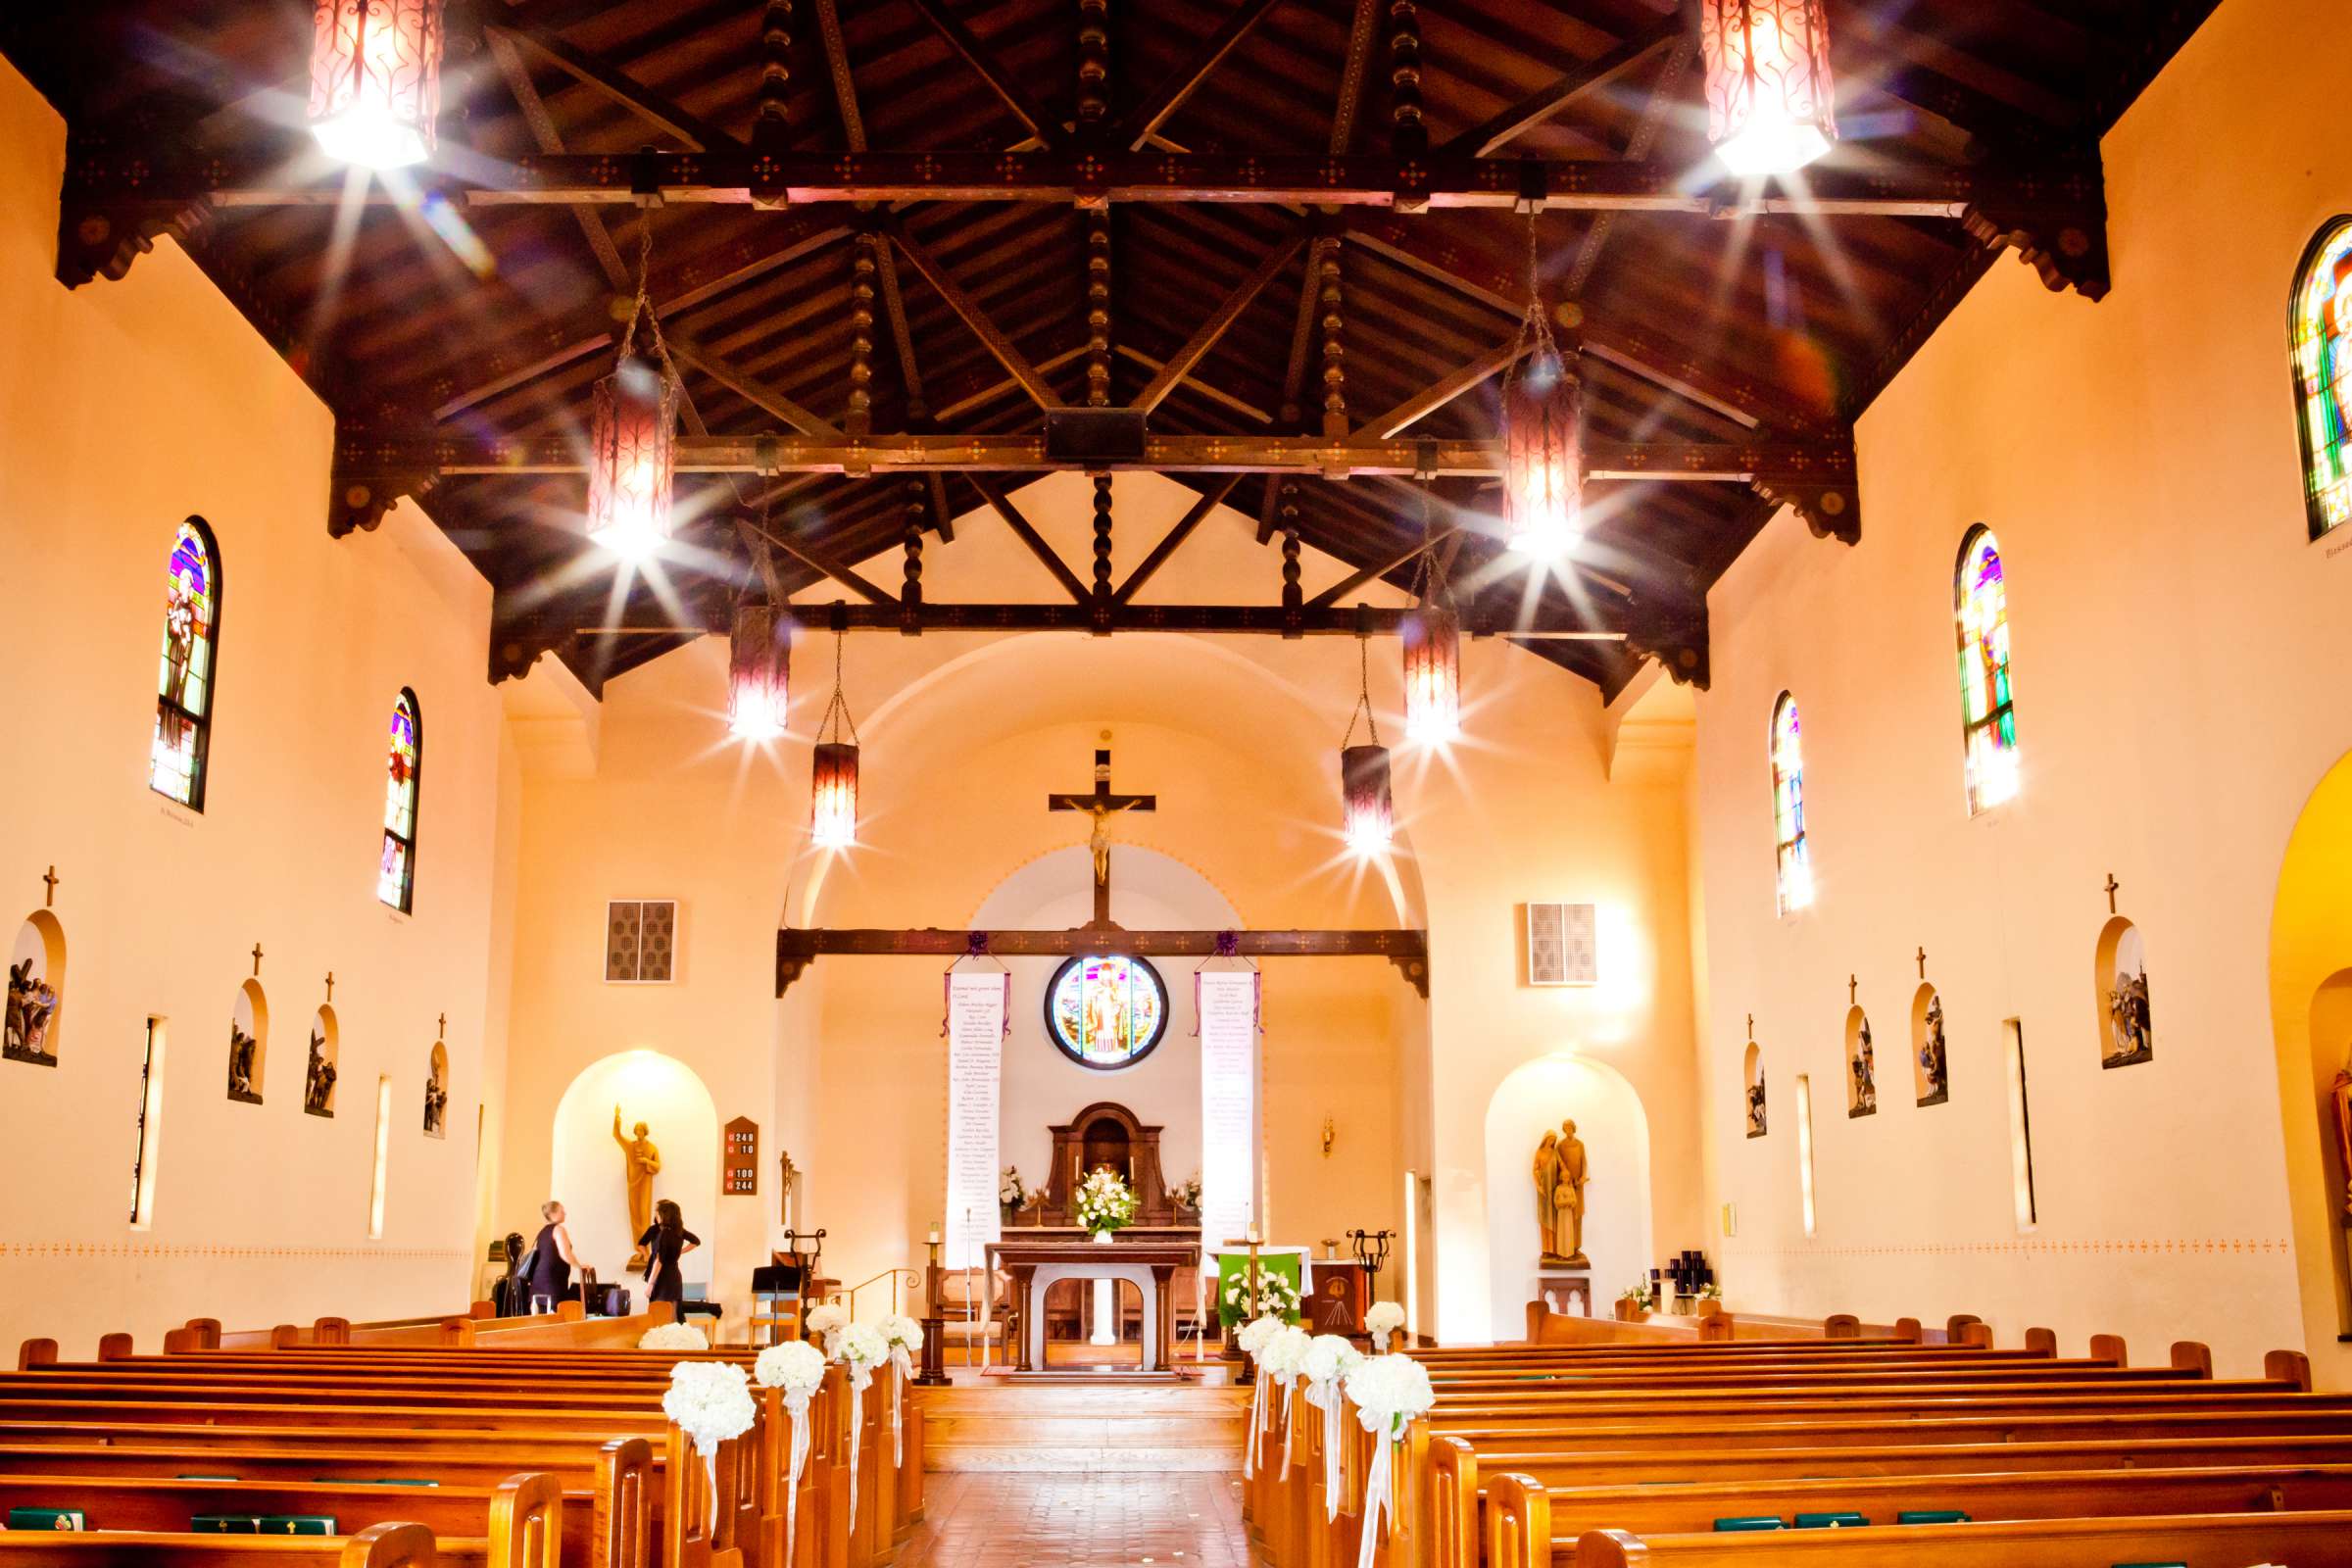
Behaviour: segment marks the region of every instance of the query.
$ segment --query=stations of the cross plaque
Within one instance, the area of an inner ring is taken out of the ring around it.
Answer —
[[[1088,794],[1056,793],[1049,796],[1049,810],[1071,810],[1088,812],[1094,819],[1090,842],[1093,868],[1093,923],[1099,926],[1109,925],[1109,817],[1125,810],[1155,811],[1155,796],[1116,794],[1110,788],[1111,755],[1107,748],[1099,748],[1095,753],[1093,789]]]

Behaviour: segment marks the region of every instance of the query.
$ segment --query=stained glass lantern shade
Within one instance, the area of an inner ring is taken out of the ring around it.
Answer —
[[[1083,1065],[1112,1070],[1138,1061],[1157,1045],[1167,1026],[1169,1008],[1166,988],[1157,971],[1144,959],[1120,955],[1072,956],[1056,972],[1047,992],[1046,1020],[1049,1032],[1062,1052]]]
[[[1506,384],[1503,403],[1505,542],[1513,550],[1544,558],[1554,557],[1572,545],[1580,529],[1581,505],[1580,394],[1579,379],[1550,342],[1544,342]]]
[[[2019,791],[2019,772],[2003,568],[1997,541],[1988,529],[1974,529],[1964,544],[1956,594],[1966,746],[1966,782],[1971,813],[2007,802]]]
[[[321,148],[338,160],[381,170],[421,163],[432,152],[439,98],[438,75],[443,48],[442,0],[317,0],[308,119]]]
[[[1458,618],[1445,607],[1426,604],[1406,613],[1401,625],[1404,693],[1407,738],[1424,745],[1448,743],[1459,734],[1460,701],[1459,635]]]
[[[592,409],[587,533],[590,539],[630,560],[645,557],[661,547],[670,535],[679,387],[673,378],[655,366],[633,356],[596,386]]]
[[[1824,0],[1700,0],[1700,37],[1710,139],[1723,162],[1735,174],[1753,176],[1793,172],[1825,154],[1838,135]]]
[[[785,733],[788,709],[789,660],[789,624],[767,604],[744,604],[736,609],[730,639],[729,730],[735,737],[755,741],[774,740]]]
[[[811,840],[817,847],[830,849],[848,848],[856,843],[858,823],[859,748],[852,743],[820,743],[812,748],[811,810]]]
[[[1390,760],[1387,748],[1376,744],[1346,746],[1341,753],[1345,833],[1348,846],[1356,855],[1368,857],[1386,852],[1391,847],[1393,836],[1393,807]]]
[[[2290,324],[2312,531],[2314,538],[2352,520],[2352,218],[2331,224],[2315,244],[2297,288]]]

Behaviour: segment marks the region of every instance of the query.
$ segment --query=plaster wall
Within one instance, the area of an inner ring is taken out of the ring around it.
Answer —
[[[1704,1085],[1715,1198],[1735,1208],[1723,1276],[1735,1309],[1986,1317],[2003,1343],[2041,1323],[2077,1348],[2091,1331],[2122,1332],[2144,1357],[2176,1338],[2205,1339],[2233,1372],[2278,1346],[2308,1348],[2324,1380],[2352,1384],[2328,1270],[2308,1061],[2274,1062],[2271,970],[2273,904],[2297,812],[2352,735],[2328,673],[2347,667],[2352,538],[2307,542],[2283,322],[2296,260],[2323,220],[2352,205],[2352,148],[2316,130],[2338,120],[2352,44],[2323,9],[2283,0],[2228,0],[2104,141],[2115,288],[2101,304],[2045,292],[2028,269],[2003,258],[1859,422],[1863,542],[1855,549],[1814,540],[1788,514],[1774,521],[1710,594],[1715,686],[1699,699],[1693,827],[1704,902]],[[1962,533],[1979,521],[1996,530],[2006,568],[2023,771],[2018,799],[1972,818],[1964,801],[1952,592]],[[2102,1069],[2091,969],[2111,871],[2146,946],[2157,1036],[2152,1062]],[[1767,725],[1784,688],[1801,703],[1816,904],[1777,917]],[[1950,1021],[1951,1101],[1917,1108],[1897,1051],[1923,947]],[[2039,1222],[2024,1233],[2014,1215],[2002,1025],[2020,1019],[2027,1055]],[[1851,1120],[1838,1113],[1849,975],[1881,1040],[1881,1113]],[[1790,1089],[1798,1071],[1815,1083],[1819,1235],[1800,1232]],[[1770,1137],[1742,1137],[1740,1063],[1751,1012],[1773,1101]]]
[[[477,1110],[494,1053],[495,863],[504,771],[499,700],[481,678],[489,587],[422,514],[404,504],[373,533],[330,541],[323,527],[332,417],[173,244],[163,240],[121,280],[66,291],[52,277],[65,125],[12,68],[0,62],[0,551],[10,589],[0,627],[0,705],[12,718],[11,765],[0,769],[0,917],[12,941],[53,864],[69,967],[54,1068],[0,1061],[0,1140],[19,1192],[0,1241],[0,1344],[41,1334],[85,1356],[101,1331],[127,1330],[150,1351],[165,1328],[205,1313],[243,1329],[336,1312],[359,1319],[459,1309],[471,1298]],[[166,561],[176,525],[193,513],[212,524],[222,558],[216,714],[205,810],[187,811],[147,787]],[[390,709],[403,685],[421,700],[423,768],[414,914],[391,911],[374,897]],[[152,1227],[130,1225],[133,1126],[149,1016],[165,1020],[161,1143]],[[270,1024],[261,1106],[226,1099],[227,1024],[257,945]],[[306,1029],[331,972],[341,1039],[336,1117],[303,1114]],[[368,1236],[378,1077],[393,1085],[385,1233]],[[445,1140],[422,1135],[422,1095],[438,1020],[445,1013],[451,1095]]]

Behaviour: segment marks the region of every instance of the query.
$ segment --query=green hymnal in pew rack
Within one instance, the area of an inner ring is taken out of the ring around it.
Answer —
[[[324,1537],[336,1535],[338,1530],[334,1516],[315,1515],[270,1515],[260,1518],[260,1534]]]
[[[1898,1512],[1897,1524],[1902,1525],[1952,1524],[1970,1522],[1970,1516],[1962,1510],[1950,1509],[1903,1510]]]
[[[82,1510],[34,1506],[10,1507],[6,1527],[12,1531],[84,1531],[88,1529],[85,1516]]]
[[[1738,1517],[1719,1517],[1714,1522],[1714,1530],[1718,1532],[1745,1532],[1778,1531],[1787,1528],[1784,1521],[1776,1516],[1741,1516]]]
[[[191,1520],[191,1532],[201,1534],[230,1534],[251,1535],[260,1534],[261,1516],[222,1514],[197,1514]]]
[[[1793,1520],[1798,1530],[1816,1529],[1859,1528],[1868,1526],[1870,1522],[1867,1517],[1857,1512],[1838,1511],[1832,1512],[1798,1513]]]

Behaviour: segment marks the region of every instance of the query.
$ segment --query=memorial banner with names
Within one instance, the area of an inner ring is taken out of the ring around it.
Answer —
[[[1011,976],[1002,971],[951,972],[947,978],[948,1098],[948,1138],[944,1265],[952,1269],[985,1264],[985,1248],[1001,1239],[999,1130],[1002,1053],[1007,1022]]]
[[[1256,1091],[1260,974],[1253,970],[1200,970],[1196,982],[1201,1067],[1201,1220],[1203,1249],[1214,1251],[1226,1242],[1243,1238],[1255,1219],[1257,1122]]]

